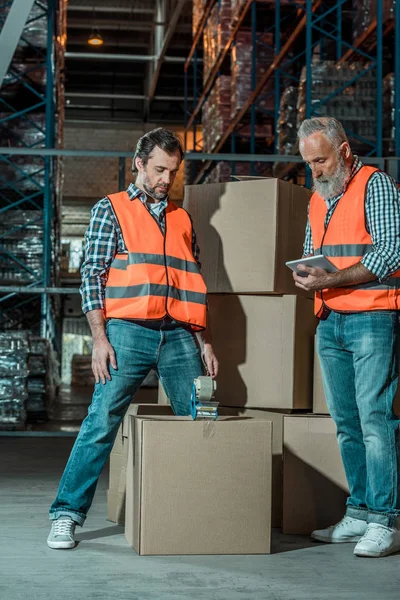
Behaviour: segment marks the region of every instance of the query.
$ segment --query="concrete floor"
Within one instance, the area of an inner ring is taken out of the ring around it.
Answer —
[[[398,600],[400,596],[400,555],[379,559],[358,559],[352,555],[353,545],[326,545],[312,544],[304,537],[274,535],[274,554],[266,556],[226,556],[140,557],[127,545],[121,528],[106,521],[106,501],[107,473],[102,476],[86,528],[78,530],[79,545],[72,551],[56,551],[48,549],[46,542],[49,527],[47,511],[55,493],[59,477],[73,442],[73,438],[0,437],[0,599],[5,600],[111,600],[201,600]]]

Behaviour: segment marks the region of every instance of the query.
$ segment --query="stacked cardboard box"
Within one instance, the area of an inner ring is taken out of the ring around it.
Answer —
[[[189,417],[174,417],[169,407],[137,407],[136,415],[130,418],[129,442],[126,493],[126,519],[125,536],[132,547],[141,555],[184,554],[263,554],[270,553],[271,517],[272,424],[270,420],[256,411],[246,411],[244,415],[236,415],[223,409],[217,422],[194,421]]]
[[[209,318],[213,335],[213,345],[220,362],[217,396],[220,405],[242,411],[248,408],[262,410],[273,420],[275,464],[273,475],[273,526],[279,526],[281,522],[282,499],[281,495],[282,479],[283,419],[286,412],[312,409],[313,344],[316,322],[310,297],[298,295],[291,273],[284,263],[291,258],[301,256],[309,195],[308,190],[276,179],[262,179],[218,184],[186,187],[184,206],[192,216],[201,250],[202,269],[209,291]]]
[[[110,457],[109,482],[109,488],[107,493],[108,519],[119,524],[124,524],[125,518],[126,469],[128,454],[128,442],[130,423],[130,415],[136,412],[138,404],[152,404],[157,402],[157,397],[158,391],[156,387],[151,387],[147,388],[141,388],[134,397],[130,406],[118,431],[114,445]]]

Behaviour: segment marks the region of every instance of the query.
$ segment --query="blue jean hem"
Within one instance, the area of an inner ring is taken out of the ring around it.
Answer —
[[[49,513],[49,519],[51,520],[55,520],[63,516],[69,516],[74,522],[80,526],[84,526],[83,525],[86,519],[86,516],[67,509],[58,509],[54,511]]]
[[[368,520],[368,509],[364,508],[355,507],[351,506],[347,506],[346,512],[346,516],[348,516],[352,518],[361,520],[366,521]]]

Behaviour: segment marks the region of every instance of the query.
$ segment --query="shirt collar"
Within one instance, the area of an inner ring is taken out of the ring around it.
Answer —
[[[133,199],[139,198],[144,205],[147,201],[147,197],[145,193],[133,183],[130,183],[126,191],[127,191],[130,200],[135,200]],[[168,202],[168,197],[165,198],[167,199],[160,201],[159,205],[160,204],[164,208],[167,206]]]

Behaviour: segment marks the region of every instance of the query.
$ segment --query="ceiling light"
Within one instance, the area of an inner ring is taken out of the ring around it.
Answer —
[[[94,27],[92,30],[91,35],[90,35],[87,43],[90,45],[95,46],[99,46],[103,45],[104,42],[102,37],[98,29],[99,28]]]

